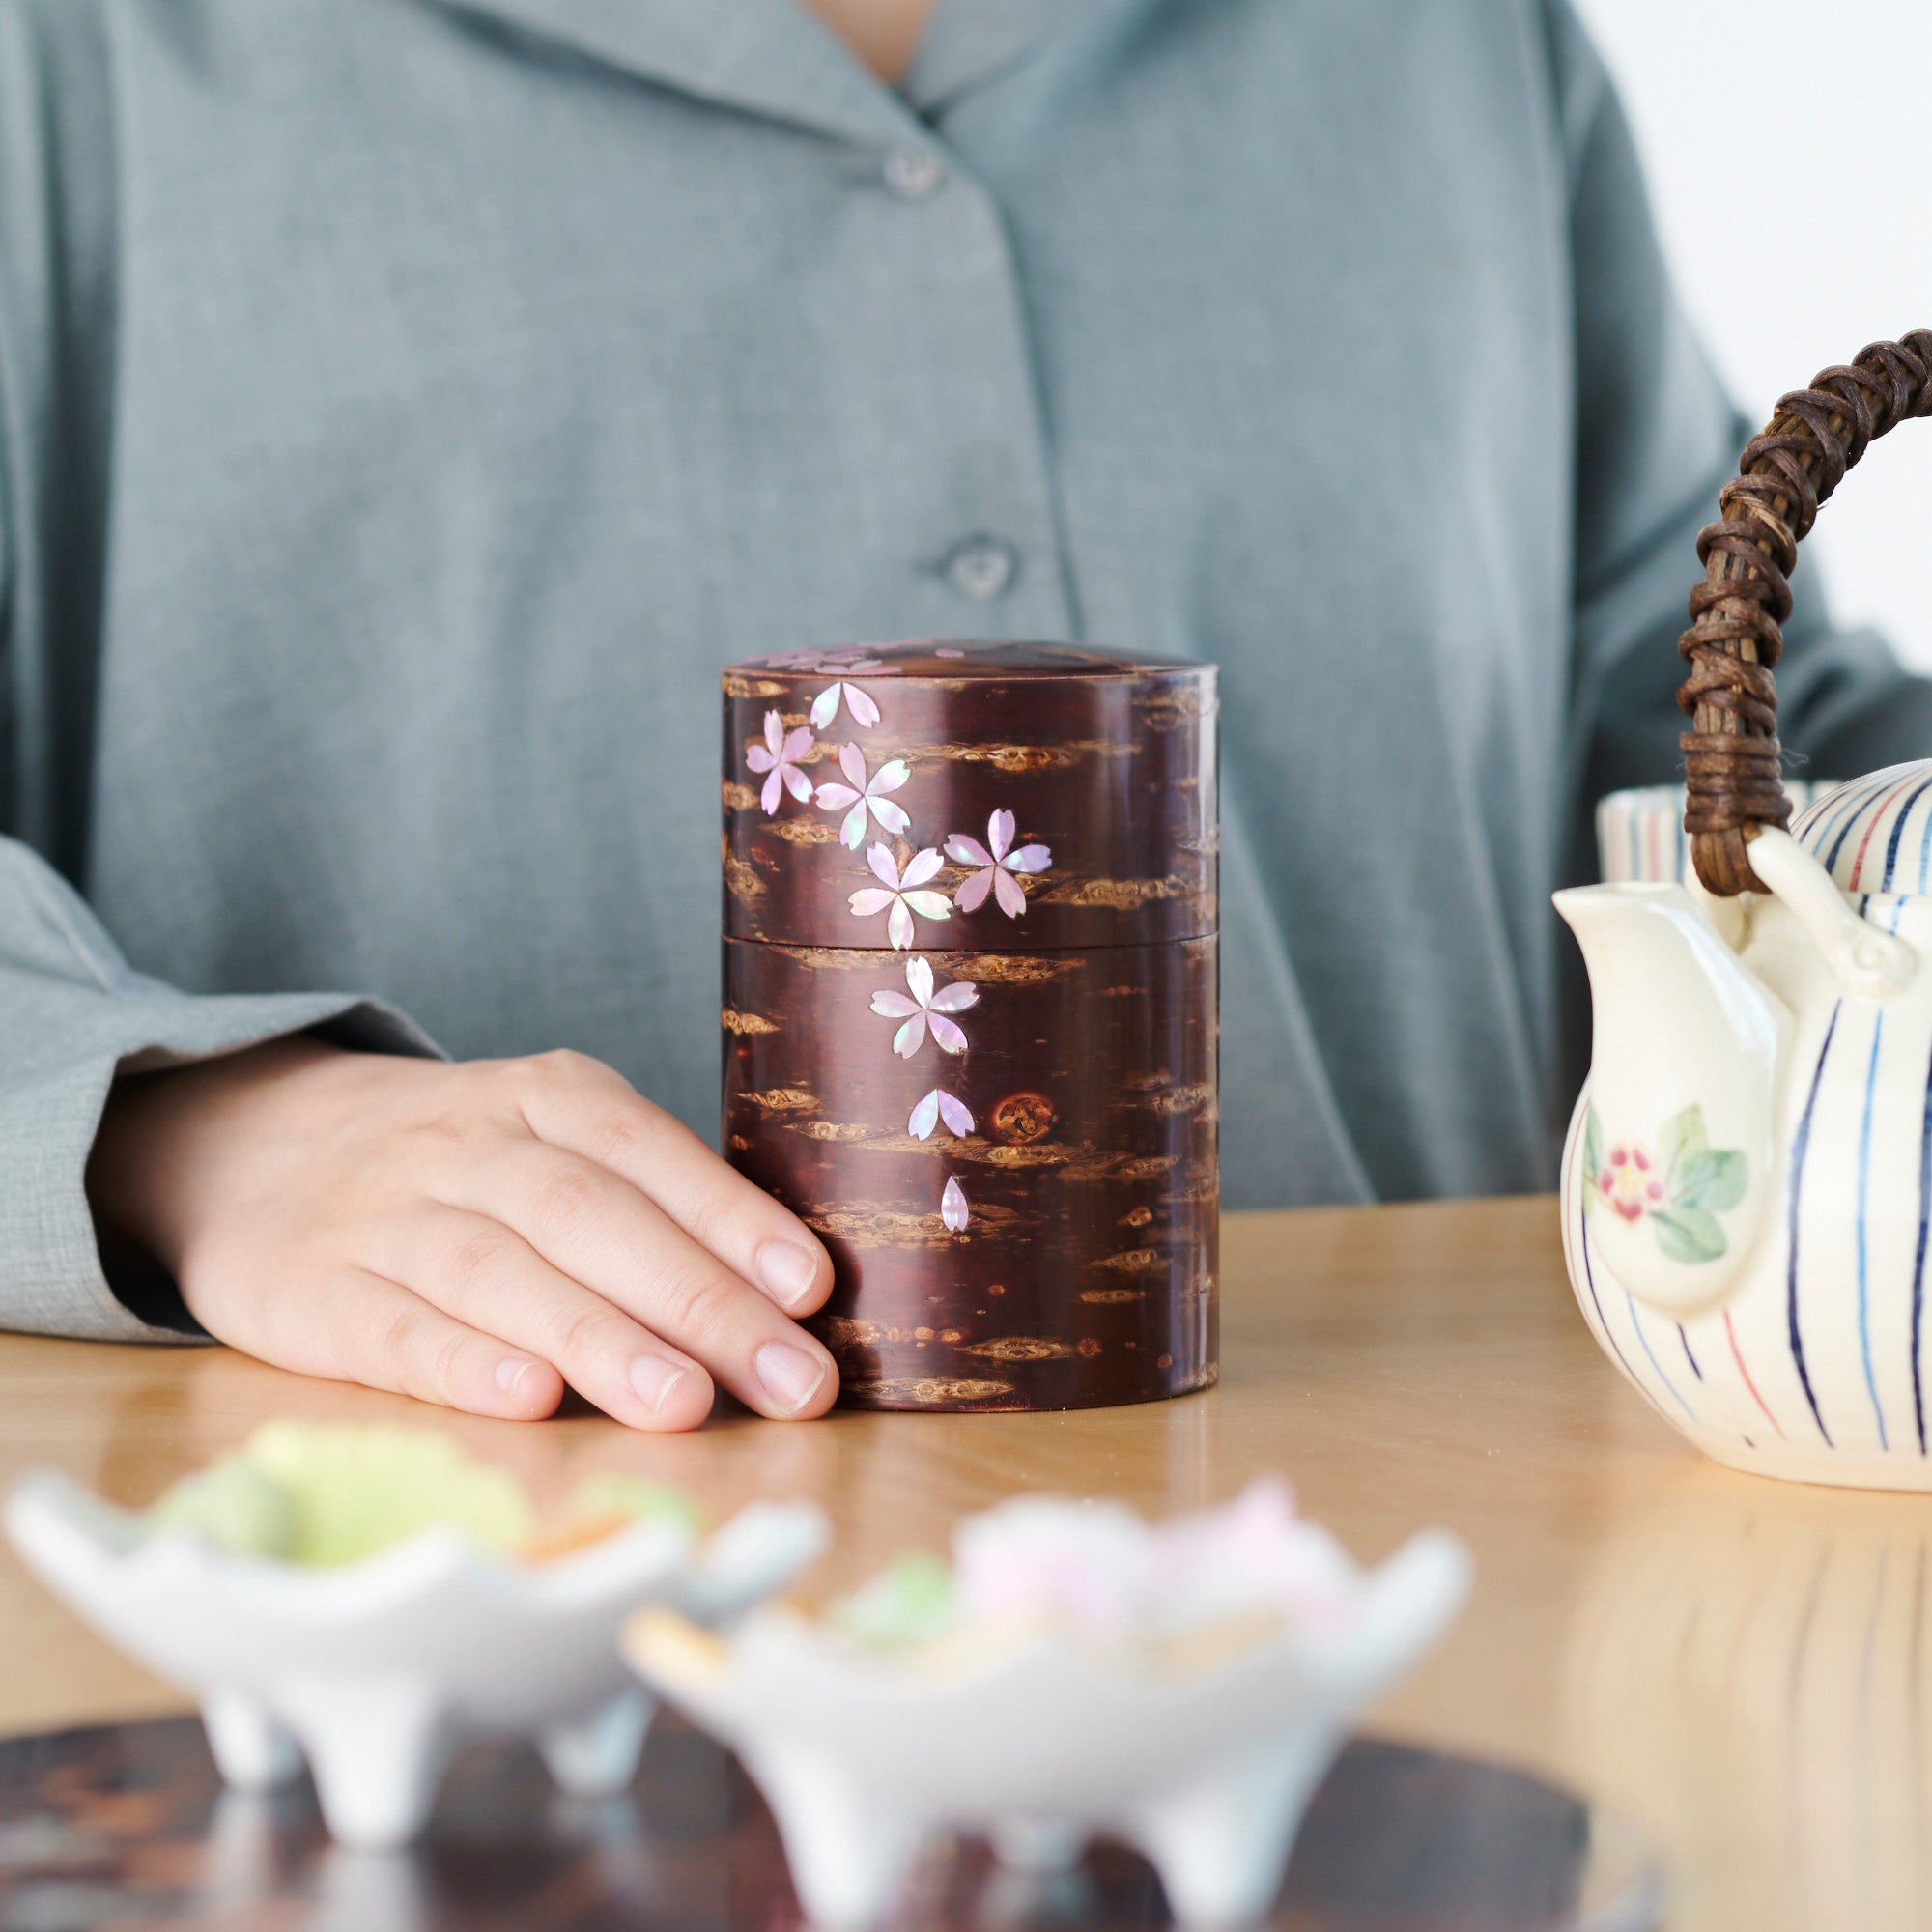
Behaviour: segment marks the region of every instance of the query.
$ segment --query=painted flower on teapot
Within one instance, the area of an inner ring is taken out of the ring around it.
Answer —
[[[1718,1215],[1739,1206],[1747,1190],[1748,1160],[1742,1149],[1711,1149],[1701,1107],[1693,1103],[1664,1123],[1654,1151],[1637,1142],[1615,1142],[1604,1152],[1602,1123],[1592,1108],[1585,1122],[1584,1174],[1595,1205],[1601,1205],[1633,1225],[1647,1218],[1661,1251],[1674,1261],[1695,1263],[1719,1260],[1727,1250],[1727,1237]]]

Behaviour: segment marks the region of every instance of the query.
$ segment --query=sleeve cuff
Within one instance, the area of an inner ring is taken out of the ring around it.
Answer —
[[[402,1014],[376,1002],[342,994],[192,996],[137,980],[128,991],[93,1001],[80,1037],[67,1033],[57,1064],[0,1093],[0,1325],[16,1331],[112,1341],[179,1342],[205,1339],[169,1280],[112,1254],[103,1260],[85,1188],[85,1171],[109,1091],[117,1077],[222,1056],[298,1032],[312,1032],[352,1050],[441,1058],[434,1042]]]

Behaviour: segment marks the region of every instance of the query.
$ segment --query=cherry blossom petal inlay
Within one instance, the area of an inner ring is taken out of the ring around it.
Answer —
[[[888,937],[895,950],[908,950],[915,940],[914,915],[936,921],[949,919],[952,908],[943,893],[916,889],[934,876],[943,865],[939,853],[929,847],[916,854],[901,873],[888,847],[876,843],[867,850],[867,865],[884,889],[867,888],[851,895],[848,902],[853,915],[867,918],[889,908]]]
[[[942,1194],[941,1216],[944,1224],[949,1231],[955,1233],[963,1232],[969,1224],[970,1209],[967,1198],[956,1178],[949,1178]]]
[[[857,745],[849,743],[839,748],[838,762],[847,783],[829,782],[816,787],[815,802],[821,810],[849,810],[840,831],[841,843],[856,851],[864,841],[868,812],[889,835],[903,835],[911,826],[908,814],[886,795],[900,788],[910,776],[910,767],[902,760],[891,760],[868,778],[863,753]]]
[[[960,1137],[970,1135],[974,1129],[974,1117],[963,1103],[942,1090],[933,1089],[915,1105],[908,1122],[908,1133],[914,1138],[924,1142],[942,1121],[951,1134]]]
[[[937,1045],[950,1054],[963,1054],[969,1047],[965,1032],[947,1014],[969,1009],[979,1000],[976,986],[961,980],[935,992],[931,963],[922,955],[907,962],[906,977],[910,997],[887,989],[871,994],[871,1010],[881,1016],[904,1019],[893,1041],[894,1052],[910,1060],[923,1042],[928,1027]]]
[[[755,774],[767,774],[761,795],[762,808],[768,815],[775,812],[784,789],[801,802],[809,801],[812,794],[811,781],[797,766],[814,751],[816,742],[810,729],[801,726],[785,734],[781,715],[774,709],[764,715],[764,744],[752,746],[745,754],[748,767]]]
[[[863,728],[869,728],[879,724],[880,714],[877,703],[860,687],[847,683],[836,682],[818,695],[810,708],[810,723],[815,729],[824,729],[835,720],[842,701],[856,724]]]
[[[1023,917],[1027,907],[1026,895],[1015,875],[1036,873],[1049,868],[1052,855],[1048,846],[1037,843],[1010,850],[1016,825],[1012,812],[1002,808],[989,816],[987,845],[967,835],[953,833],[945,841],[945,854],[955,863],[976,868],[954,893],[953,904],[964,913],[978,909],[992,892],[1002,911],[1011,918]]]

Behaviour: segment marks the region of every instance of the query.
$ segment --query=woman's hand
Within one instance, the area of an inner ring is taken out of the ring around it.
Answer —
[[[305,1037],[116,1084],[88,1171],[95,1213],[171,1270],[191,1312],[212,1334],[263,1359],[308,1374],[367,1383],[480,1414],[534,1419],[554,1409],[566,1382],[614,1418],[641,1429],[688,1430],[708,1414],[715,1381],[768,1417],[813,1417],[831,1406],[838,1381],[831,1355],[791,1320],[819,1308],[833,1285],[829,1257],[802,1223],[603,1064],[574,1053],[460,1065],[345,1052]]]

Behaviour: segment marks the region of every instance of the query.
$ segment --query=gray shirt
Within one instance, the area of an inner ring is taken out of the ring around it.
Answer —
[[[1547,895],[1572,866],[1588,796],[1675,767],[1674,652],[1700,526],[1745,434],[1671,302],[1617,102],[1562,0],[943,0],[905,89],[881,86],[790,0],[0,0],[0,1322],[76,1334],[148,1334],[103,1278],[81,1175],[113,1073],[322,1023],[363,1044],[477,1055],[581,1047],[709,1133],[717,1112],[718,666],[795,644],[942,634],[1084,639],[1224,666],[1225,1192],[1236,1207],[1547,1185],[1564,1081],[1558,937]],[[1808,603],[1782,670],[1787,741],[1844,773],[1932,745],[1932,696],[1871,638],[1833,635]]]

